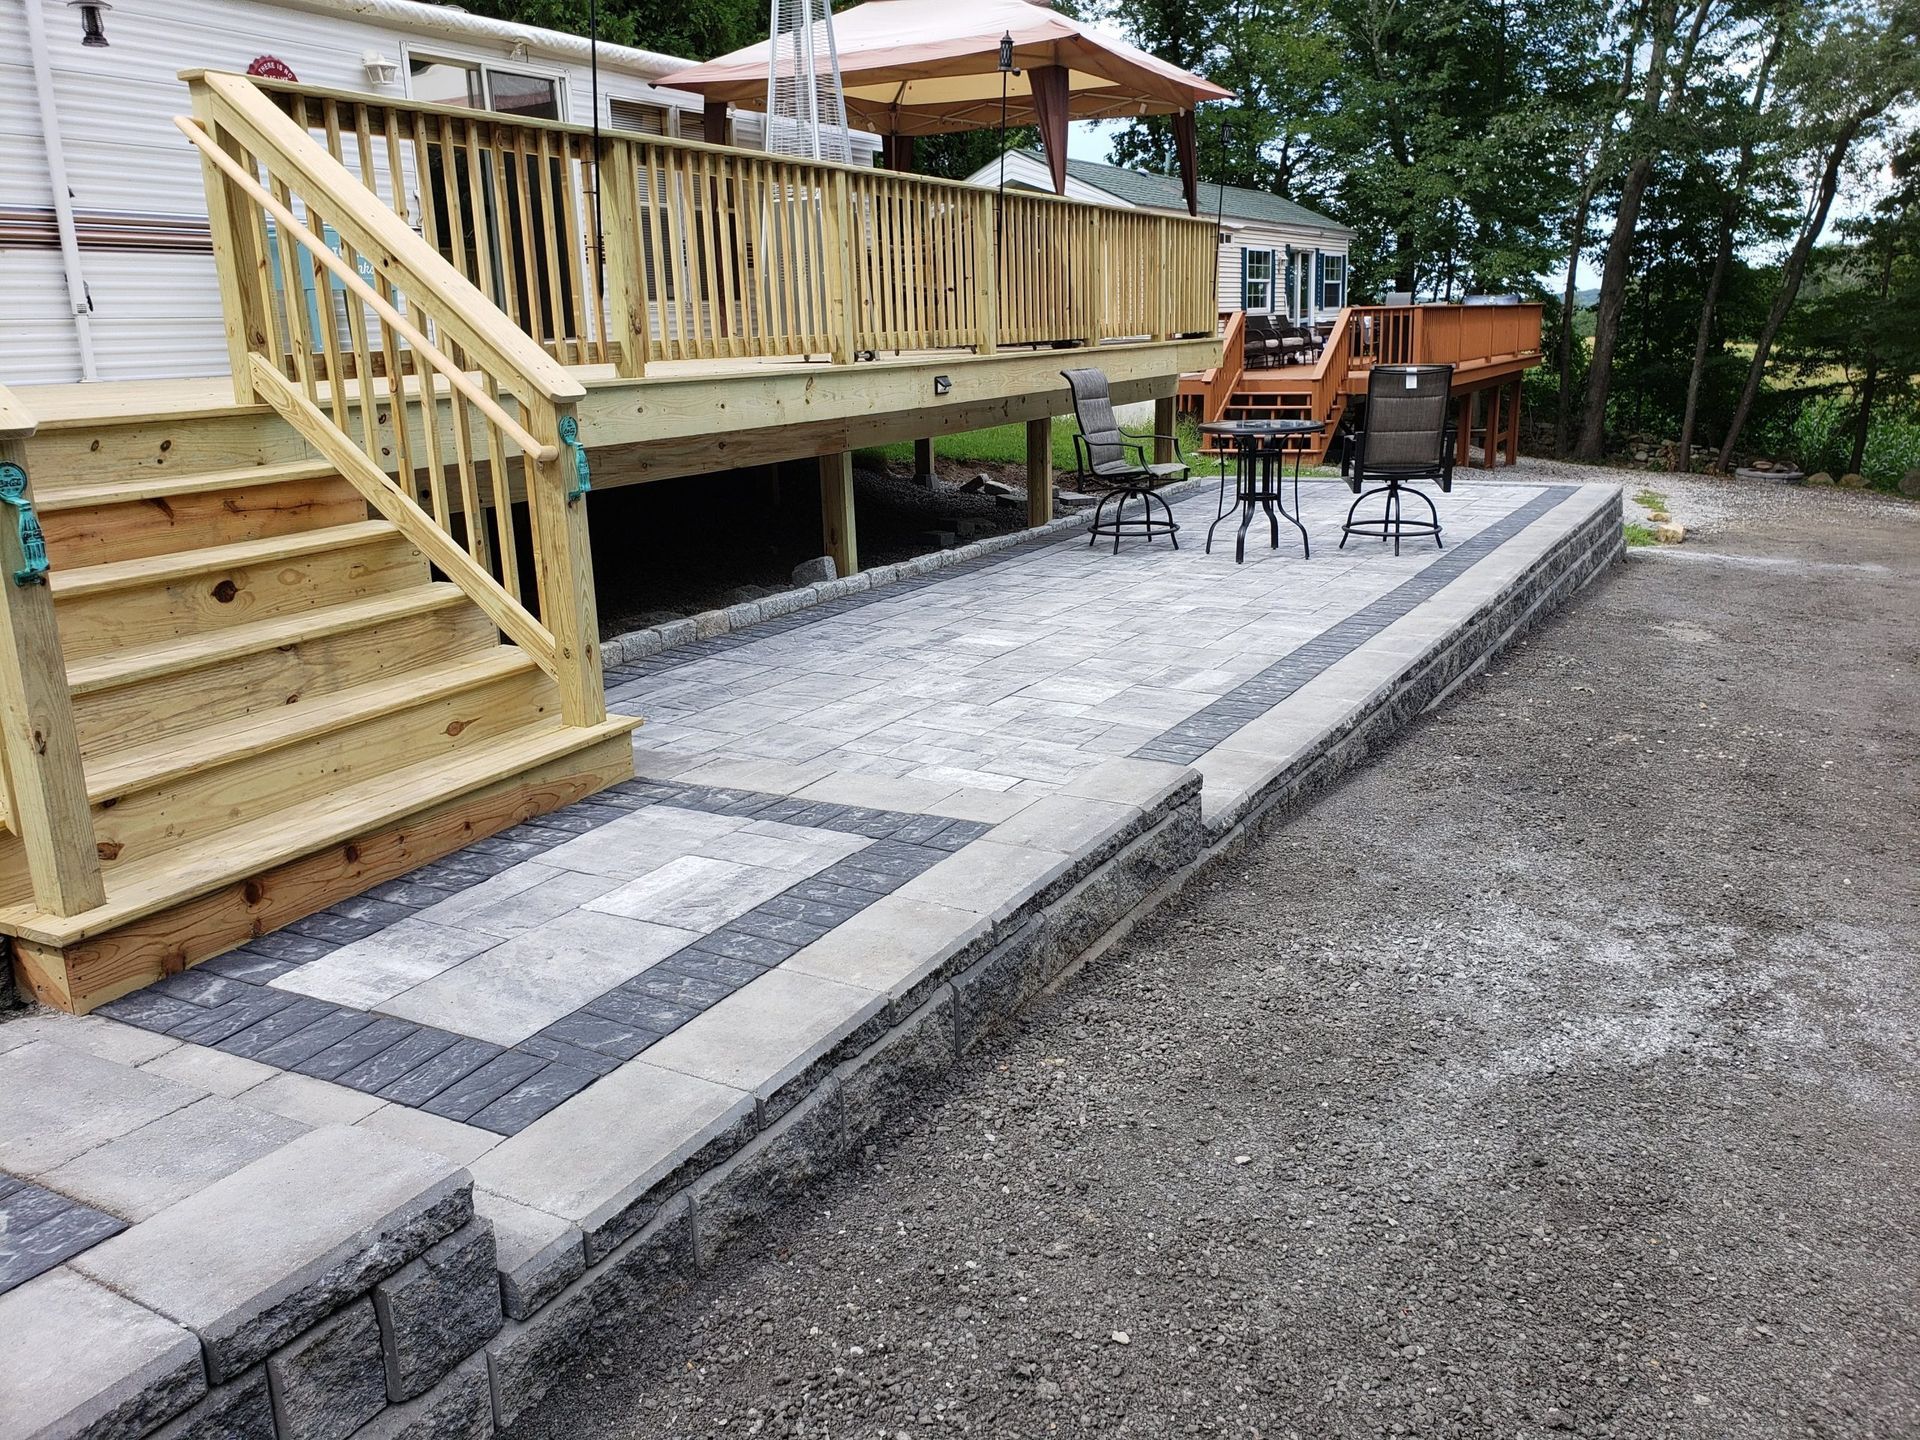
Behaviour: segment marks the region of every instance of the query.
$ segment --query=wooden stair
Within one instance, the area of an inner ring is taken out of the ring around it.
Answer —
[[[67,916],[37,907],[21,837],[0,827],[0,932],[11,936],[19,973],[45,1002],[80,1012],[631,774],[630,719],[565,725],[556,683],[456,586],[436,577],[425,556],[330,464],[281,443],[249,463],[103,464],[94,460],[147,442],[125,433],[138,419],[101,415],[94,444],[78,449],[69,423],[46,450],[76,463],[34,466],[34,492],[52,566],[50,584],[106,902]]]

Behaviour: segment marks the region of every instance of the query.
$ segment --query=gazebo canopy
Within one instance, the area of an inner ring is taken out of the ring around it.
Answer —
[[[1057,190],[1064,190],[1066,121],[1172,114],[1178,117],[1184,171],[1191,171],[1191,112],[1203,101],[1232,98],[1230,92],[1031,0],[869,0],[832,17],[849,123],[891,139],[995,127],[1001,120],[1002,77],[997,58],[1003,33],[1013,36],[1016,74],[1006,78],[1007,124],[1040,126]],[[711,104],[726,102],[760,111],[766,104],[770,44],[760,43],[662,78],[659,84],[700,93]]]

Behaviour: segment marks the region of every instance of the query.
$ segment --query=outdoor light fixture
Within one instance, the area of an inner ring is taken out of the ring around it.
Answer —
[[[106,48],[109,43],[104,32],[103,15],[114,7],[105,0],[68,0],[68,8],[79,10],[82,27],[82,46],[93,48]]]
[[[387,86],[395,83],[398,77],[399,65],[398,61],[373,50],[369,50],[363,53],[363,67],[368,80],[372,84],[378,86]]]
[[[998,67],[1002,77],[1002,91],[999,128],[999,171],[995,210],[995,262],[996,284],[999,279],[1001,270],[1000,257],[1004,226],[1003,220],[1006,158],[1006,137],[1009,77],[1017,72],[1014,67],[1014,42],[1009,30],[1004,32],[998,47]]]
[[[936,396],[945,396],[951,392],[952,384],[950,376],[942,374],[934,376],[934,390]]]

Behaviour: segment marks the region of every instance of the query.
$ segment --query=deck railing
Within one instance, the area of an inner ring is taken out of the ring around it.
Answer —
[[[1214,328],[1215,230],[1207,220],[1143,214],[1028,193],[998,196],[977,186],[653,136],[603,132],[596,167],[593,132],[580,126],[230,76],[266,96],[553,357],[566,364],[607,363],[631,377],[656,360],[823,356],[847,364],[864,352],[953,348],[990,352],[1003,345],[1204,335]]]
[[[243,77],[209,73],[191,77],[195,117],[175,122],[202,154],[237,397],[266,400],[557,683],[565,723],[591,726],[605,717],[582,490],[585,457],[575,442],[573,404],[585,391],[566,370],[345,167],[338,107],[323,108],[326,146]],[[535,578],[523,584],[513,501],[527,500]],[[356,134],[362,175],[375,175],[370,132]]]

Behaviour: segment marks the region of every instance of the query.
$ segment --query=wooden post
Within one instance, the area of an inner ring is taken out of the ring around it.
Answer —
[[[857,545],[851,451],[843,451],[819,457],[823,547],[835,562],[836,574],[848,577],[859,570]]]
[[[13,577],[25,567],[18,511],[0,506],[0,676],[0,758],[9,826],[22,840],[35,906],[53,915],[70,916],[102,904],[105,896],[64,660],[47,583],[16,584]],[[17,422],[4,390],[0,390],[0,463],[26,469],[24,439],[32,427]]]
[[[1455,449],[1455,466],[1465,467],[1469,463],[1473,413],[1473,394],[1469,392],[1458,398]]]
[[[616,372],[625,379],[644,375],[651,333],[641,236],[635,149],[630,141],[609,137],[602,140],[606,153],[596,161],[596,178],[600,191],[605,284],[610,340],[620,348]]]
[[[1501,430],[1501,403],[1502,386],[1498,384],[1481,391],[1483,410],[1483,427],[1482,454],[1479,468],[1490,469],[1495,465]]]
[[[934,461],[934,441],[929,437],[914,440],[914,477],[916,481],[930,484],[935,474]]]
[[[1154,399],[1155,464],[1171,464],[1175,458],[1174,438],[1177,424],[1176,398],[1171,395]]]
[[[993,197],[982,196],[974,203],[974,284],[978,334],[976,345],[977,353],[990,354],[997,350],[998,313],[997,263],[993,203]]]
[[[543,466],[525,457],[528,500],[532,511],[542,625],[553,635],[562,718],[570,726],[593,726],[605,721],[606,712],[597,629],[597,612],[587,512],[588,495],[576,493],[578,486],[575,449],[559,440],[560,420],[573,414],[574,405],[568,402],[553,407],[537,406],[528,418],[530,432],[543,444],[558,444],[559,457]]]
[[[853,208],[848,178],[844,170],[834,169],[823,192],[827,238],[826,296],[828,333],[832,342],[831,361],[836,364],[851,364],[857,349],[858,300],[855,292],[853,246],[862,240],[855,230]]]
[[[1043,417],[1026,422],[1026,461],[1028,520],[1029,528],[1048,524],[1053,517],[1052,441],[1052,417]]]
[[[1152,330],[1153,338],[1160,341],[1170,340],[1175,330],[1172,317],[1174,286],[1170,263],[1170,237],[1171,219],[1161,215],[1157,220],[1158,257],[1156,314]]]
[[[1086,282],[1079,289],[1081,308],[1079,337],[1086,347],[1098,346],[1100,340],[1106,290],[1106,261],[1099,210],[1104,207],[1092,206],[1086,218],[1088,255],[1085,270]]]
[[[1523,378],[1517,375],[1512,382],[1512,393],[1508,410],[1508,438],[1506,464],[1513,465],[1518,462],[1521,430],[1521,410],[1523,386]]]
[[[259,250],[247,209],[253,202],[202,154],[201,165],[235,401],[249,404],[255,399],[248,356],[256,351],[264,353],[267,345],[266,299],[267,256]],[[202,78],[191,81],[192,108],[197,120],[229,155],[244,164],[242,148],[215,121],[215,99]],[[282,357],[271,357],[278,367]],[[280,243],[292,244],[285,236]]]

